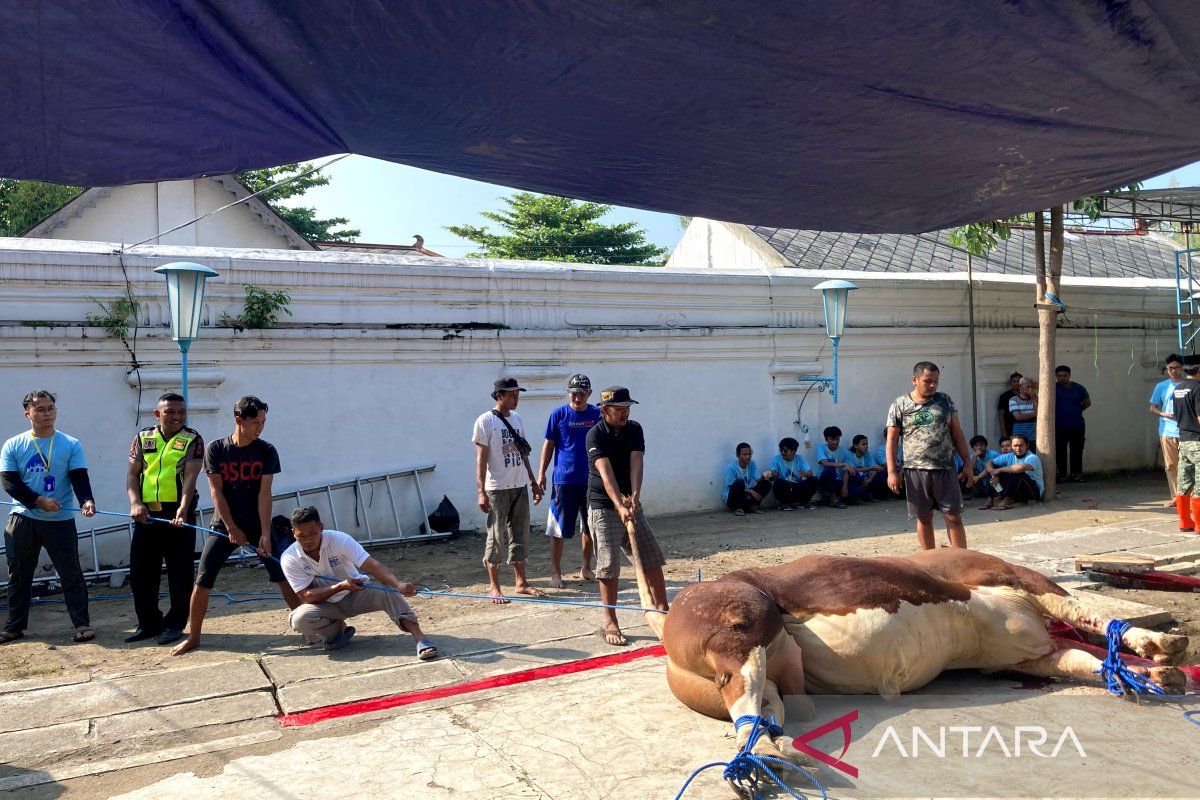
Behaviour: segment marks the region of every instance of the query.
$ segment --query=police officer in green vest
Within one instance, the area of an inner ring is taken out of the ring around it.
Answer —
[[[203,466],[204,444],[200,434],[186,426],[187,410],[184,398],[180,394],[166,393],[159,398],[154,414],[159,424],[138,431],[130,448],[127,490],[135,523],[130,556],[130,581],[138,628],[124,640],[127,644],[154,638],[158,644],[169,644],[180,639],[187,620],[192,584],[196,531],[181,524],[195,524],[198,501],[196,483]],[[163,560],[166,564],[170,601],[169,609],[164,616],[158,605]],[[151,517],[171,522],[151,522]]]

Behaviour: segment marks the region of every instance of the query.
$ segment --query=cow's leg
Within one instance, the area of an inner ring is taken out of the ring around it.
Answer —
[[[1160,664],[1177,664],[1185,655],[1188,645],[1188,637],[1158,632],[1131,626],[1122,637],[1122,642],[1135,653]],[[1083,631],[1103,636],[1111,619],[1098,615],[1072,597],[1049,594],[1040,594],[1035,597],[1047,615],[1065,622]]]
[[[1092,654],[1076,648],[1061,647],[1046,655],[1009,666],[986,671],[990,672],[1011,670],[1031,675],[1045,677],[1067,678],[1082,681],[1096,681],[1102,662]],[[1182,693],[1186,688],[1186,675],[1174,666],[1150,667],[1129,666],[1130,671],[1146,677],[1169,693]]]

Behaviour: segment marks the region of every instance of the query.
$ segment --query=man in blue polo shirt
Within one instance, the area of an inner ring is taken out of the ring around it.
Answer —
[[[998,491],[1001,500],[992,507],[996,510],[1006,510],[1012,508],[1018,501],[1041,500],[1044,487],[1042,465],[1038,456],[1029,451],[1029,442],[1023,434],[1015,433],[1011,436],[1012,452],[997,457],[988,462],[984,471],[989,478],[995,477],[1001,485]]]
[[[76,630],[72,640],[79,642],[89,641],[95,637],[90,624],[87,589],[79,558],[74,511],[67,509],[76,499],[85,518],[94,516],[95,508],[82,445],[78,440],[55,429],[57,413],[55,396],[46,390],[34,390],[23,398],[24,416],[30,421],[31,429],[7,440],[0,451],[0,483],[15,502],[5,532],[5,552],[9,570],[8,617],[0,636],[0,645],[23,638],[28,623],[32,586],[41,548],[45,548],[59,576],[69,617]]]
[[[586,443],[587,433],[601,420],[600,408],[588,403],[592,390],[589,376],[577,373],[569,379],[567,389],[569,402],[555,409],[547,422],[538,473],[536,480],[544,495],[546,487],[546,473],[552,457],[555,462],[546,531],[551,540],[552,573],[548,584],[554,588],[564,588],[561,570],[561,559],[565,540],[573,537],[578,524],[582,549],[582,565],[578,577],[586,581],[596,580],[591,567],[593,546],[587,519],[587,490],[589,467]]]

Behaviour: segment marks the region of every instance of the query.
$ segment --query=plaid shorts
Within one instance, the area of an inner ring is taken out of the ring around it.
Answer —
[[[621,565],[620,550],[632,555],[626,527],[616,509],[591,506],[589,510],[589,524],[595,545],[597,564],[596,574],[598,578],[615,579],[619,577]],[[640,507],[635,516],[635,536],[642,568],[662,567],[665,563],[665,558],[654,536],[653,530]]]

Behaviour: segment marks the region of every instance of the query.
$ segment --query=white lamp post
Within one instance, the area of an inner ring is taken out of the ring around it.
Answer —
[[[844,332],[845,314],[849,291],[857,289],[855,284],[843,280],[829,280],[818,284],[812,288],[821,292],[826,332],[832,344],[833,377],[803,377],[801,381],[819,383],[822,389],[828,388],[833,402],[837,404],[838,374],[838,359],[837,354],[839,341]]]
[[[155,272],[162,274],[166,279],[172,338],[178,343],[182,360],[182,395],[186,403],[188,395],[188,376],[187,372],[188,356],[191,341],[197,337],[200,330],[202,306],[206,278],[220,274],[211,268],[191,262],[174,262],[155,268]]]

